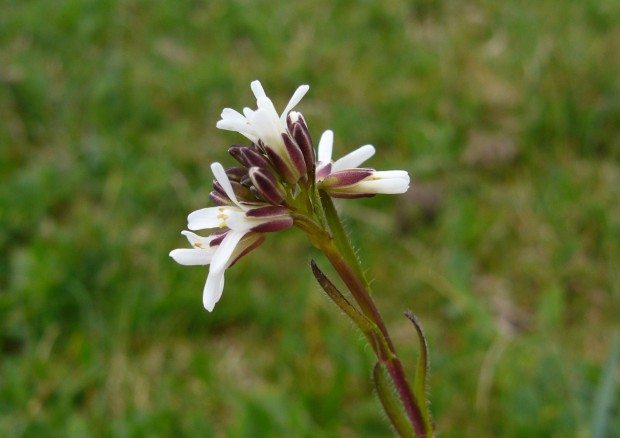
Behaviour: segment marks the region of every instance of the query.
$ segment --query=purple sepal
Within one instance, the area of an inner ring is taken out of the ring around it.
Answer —
[[[223,196],[227,197],[227,196],[224,190],[221,185],[218,181],[214,180],[213,183],[213,187],[214,191],[218,193]]]
[[[305,159],[301,149],[291,137],[286,133],[282,133],[282,137],[289,156],[292,162],[300,175],[304,175],[307,171]]]
[[[360,182],[370,176],[374,173],[374,169],[356,168],[354,169],[349,169],[335,172],[330,174],[320,183],[322,187],[336,188],[350,186]]]
[[[312,172],[315,166],[315,155],[314,150],[309,132],[304,127],[301,123],[297,122],[293,124],[292,136],[297,143],[302,152],[307,168]]]
[[[221,194],[216,191],[212,191],[209,195],[210,200],[217,205],[220,206],[232,205],[232,201],[226,196]]]
[[[299,180],[299,176],[294,169],[289,166],[284,159],[280,156],[269,146],[265,146],[265,150],[267,155],[269,159],[273,164],[275,168],[280,175],[284,180],[290,184],[295,184]]]
[[[335,198],[348,199],[353,199],[371,197],[373,197],[377,194],[373,193],[350,193],[327,190],[328,194],[333,197]]]
[[[272,217],[288,215],[289,211],[288,208],[279,206],[266,206],[262,207],[256,208],[249,210],[245,213],[246,217],[260,218],[267,217]]]
[[[265,240],[265,236],[260,234],[256,235],[251,232],[252,236],[256,236],[255,241],[250,244],[241,251],[228,266],[231,267],[237,263],[237,261],[252,251],[260,246]],[[246,238],[244,236],[244,241]]]
[[[253,167],[249,169],[249,175],[253,185],[261,196],[264,199],[271,204],[278,205],[284,200],[284,194],[278,186],[276,179],[268,170],[257,167]]]
[[[272,220],[268,222],[263,223],[251,229],[251,231],[264,233],[269,232],[274,232],[289,228],[293,225],[293,219],[290,217],[281,217]]]
[[[209,246],[212,247],[219,246],[222,242],[223,240],[226,236],[229,230],[228,229],[220,231],[217,231],[211,234],[212,237],[214,235],[218,236],[216,237],[209,242]]]
[[[247,169],[243,167],[232,167],[225,170],[225,171],[230,181],[240,181],[243,177],[247,175]]]
[[[319,182],[320,181],[326,177],[331,173],[332,165],[332,163],[326,163],[321,165],[316,169],[316,178]]]
[[[256,150],[248,147],[239,146],[234,146],[229,149],[229,154],[233,156],[238,161],[247,168],[256,166],[257,167],[265,168],[269,168],[269,164],[267,160]]]
[[[238,144],[234,144],[228,149],[228,153],[234,158],[241,164],[245,167],[248,167],[244,157],[241,151],[247,147]]]

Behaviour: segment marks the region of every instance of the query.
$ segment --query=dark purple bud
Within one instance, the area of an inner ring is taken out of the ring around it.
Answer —
[[[286,207],[276,206],[265,206],[262,207],[251,209],[246,212],[246,216],[249,217],[259,218],[281,216],[288,215],[289,211]]]
[[[256,150],[252,148],[241,146],[235,145],[229,148],[229,154],[232,156],[244,166],[248,168],[255,166],[259,167],[268,168],[269,164],[267,160]]]
[[[240,181],[243,177],[247,175],[247,169],[243,167],[232,167],[225,170],[225,171],[230,181]]]
[[[321,186],[324,187],[336,188],[341,187],[350,186],[359,182],[370,176],[374,173],[374,169],[357,168],[353,169],[349,169],[335,172],[330,174],[321,182]]]
[[[292,162],[300,175],[304,175],[307,171],[306,164],[303,153],[300,148],[292,138],[286,133],[282,133],[282,137],[289,156]]]
[[[265,236],[260,234],[248,233],[252,236],[258,236],[256,237],[251,237],[255,240],[242,250],[234,259],[230,264],[229,267],[231,267],[240,259],[252,251],[260,246],[265,240]],[[244,237],[244,241],[245,239],[248,237]]]
[[[247,163],[247,167],[258,167],[266,169],[269,169],[270,167],[269,163],[266,158],[254,150],[249,148],[245,148],[242,152],[243,152],[245,159]]]
[[[293,219],[290,217],[279,217],[267,222],[263,223],[252,228],[251,231],[264,233],[267,232],[273,232],[278,231],[289,228],[293,225]]]
[[[267,155],[269,159],[272,163],[276,170],[283,179],[290,184],[295,184],[299,180],[299,176],[296,172],[296,170],[290,167],[283,158],[276,153],[271,147],[266,146],[265,149]]]
[[[218,181],[214,180],[213,183],[213,187],[214,191],[225,197],[227,197],[227,195],[221,185]]]
[[[232,201],[226,196],[221,194],[216,191],[212,191],[211,193],[210,191],[209,197],[213,203],[214,203],[219,206],[230,205],[232,205]]]
[[[242,150],[245,149],[245,146],[239,145],[233,145],[228,149],[228,153],[234,158],[241,164],[245,167],[248,167],[247,163],[243,154],[242,155]]]
[[[311,138],[309,132],[303,127],[301,123],[297,122],[298,123],[294,123],[292,133],[294,139],[297,143],[302,152],[307,168],[312,172],[315,166],[315,155],[313,146]]]
[[[253,167],[249,169],[249,176],[254,186],[263,199],[272,204],[277,205],[281,204],[284,198],[285,194],[280,188],[274,176],[268,170],[257,167]]]

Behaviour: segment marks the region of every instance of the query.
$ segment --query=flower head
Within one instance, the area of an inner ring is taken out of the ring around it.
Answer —
[[[256,202],[244,203],[238,199],[228,175],[220,163],[213,163],[211,167],[216,179],[214,186],[221,188],[223,194],[215,191],[226,205],[204,208],[190,213],[188,217],[188,226],[189,230],[219,229],[207,237],[201,237],[189,231],[182,232],[189,239],[192,249],[176,249],[170,252],[170,256],[179,263],[185,265],[211,265],[203,293],[203,304],[208,311],[212,311],[222,294],[224,283],[224,271],[241,257],[260,245],[264,239],[263,233],[278,231],[293,226],[293,220],[285,207]]]
[[[218,163],[212,163],[211,168],[215,178],[209,197],[216,206],[203,208],[189,214],[187,227],[190,231],[183,231],[192,248],[174,249],[169,255],[178,263],[186,265],[211,265],[203,293],[204,307],[211,312],[222,295],[225,271],[241,257],[260,245],[264,240],[264,234],[289,228],[294,225],[296,217],[300,226],[319,222],[312,205],[316,205],[314,185],[334,197],[347,198],[370,196],[379,193],[404,193],[409,185],[409,177],[406,171],[381,171],[357,167],[376,153],[372,145],[364,146],[332,162],[333,132],[326,131],[319,142],[317,159],[306,121],[301,113],[292,111],[309,89],[307,85],[299,86],[282,113],[278,114],[259,81],[250,83],[257,102],[257,109],[243,108],[243,114],[229,108],[223,109],[217,128],[238,132],[251,141],[252,145],[233,145],[228,151],[241,165],[225,169]],[[204,238],[191,232],[200,230],[213,230]]]
[[[375,154],[375,148],[371,145],[364,145],[335,161],[331,160],[333,145],[333,132],[328,130],[323,133],[318,146],[318,160],[316,170],[316,179],[318,187],[326,191],[333,197],[346,198],[368,197],[377,194],[399,194],[407,191],[410,183],[410,178],[407,172],[402,170],[382,171],[377,171],[371,168],[362,168],[358,167]]]
[[[267,96],[260,82],[256,80],[251,83],[251,89],[256,99],[257,109],[253,110],[247,107],[243,109],[243,114],[231,108],[225,108],[221,114],[221,120],[217,122],[216,126],[221,129],[234,131],[238,132],[260,147],[274,164],[289,183],[295,184],[307,171],[307,167],[303,151],[294,139],[288,128],[287,117],[290,111],[298,104],[309,89],[309,85],[302,85],[296,90],[282,113],[278,114],[272,101]]]

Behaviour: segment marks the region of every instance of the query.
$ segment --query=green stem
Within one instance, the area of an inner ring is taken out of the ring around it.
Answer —
[[[423,415],[407,381],[404,369],[398,357],[383,320],[370,295],[362,282],[341,255],[331,239],[321,239],[320,247],[336,271],[345,283],[364,314],[377,325],[387,345],[387,350],[379,348],[375,349],[378,358],[385,366],[401,399],[406,412],[418,437],[427,437],[427,432]]]

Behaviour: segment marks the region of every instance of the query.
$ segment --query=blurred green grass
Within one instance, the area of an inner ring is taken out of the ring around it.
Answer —
[[[298,232],[279,233],[228,273],[226,294],[212,315],[202,310],[200,297],[206,271],[180,267],[168,259],[168,250],[185,244],[179,234],[188,212],[206,205],[211,179],[208,164],[215,160],[231,163],[226,146],[240,138],[214,129],[221,108],[252,104],[249,82],[259,77],[278,105],[283,105],[298,83],[309,83],[312,89],[300,106],[316,139],[324,128],[336,130],[336,155],[368,142],[378,146],[373,167],[408,169],[416,181],[411,195],[342,204],[342,210],[374,282],[375,294],[406,362],[415,363],[415,336],[401,312],[411,307],[424,323],[431,347],[431,401],[439,432],[446,436],[588,436],[595,411],[597,389],[612,350],[610,342],[620,314],[620,4],[616,1],[360,1],[270,2],[264,1],[4,0],[0,17],[0,436],[171,436],[388,436],[390,432],[370,388],[371,350],[314,285],[307,264],[313,253]],[[606,418],[609,435],[620,433],[620,415],[617,404]]]

